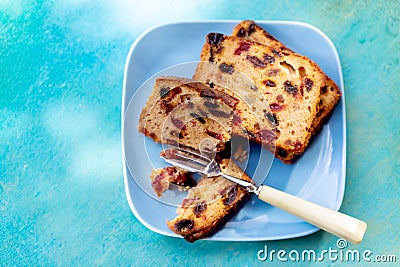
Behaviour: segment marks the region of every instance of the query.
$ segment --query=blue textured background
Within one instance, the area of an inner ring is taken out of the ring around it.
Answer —
[[[121,91],[125,59],[132,42],[147,28],[156,24],[178,21],[215,19],[296,20],[314,25],[327,34],[337,47],[342,63],[346,94],[348,143],[346,192],[341,211],[365,220],[369,226],[363,242],[359,246],[349,245],[349,249],[370,250],[375,254],[393,254],[400,263],[400,204],[400,118],[400,2],[396,1],[247,1],[208,0],[193,2],[183,0],[162,2],[113,0],[93,1],[84,0],[48,1],[0,0],[0,266],[50,265],[162,265],[166,264],[187,265],[264,265],[270,263],[257,261],[257,251],[268,245],[269,249],[314,249],[318,251],[336,247],[336,237],[320,231],[307,237],[273,242],[219,242],[199,241],[191,245],[180,239],[161,236],[146,229],[131,213],[126,200],[123,185],[120,134]],[[327,260],[324,265],[337,265],[341,263]]]

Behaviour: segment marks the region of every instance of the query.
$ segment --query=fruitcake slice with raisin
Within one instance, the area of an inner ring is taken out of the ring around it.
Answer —
[[[216,84],[225,84],[234,91],[237,86],[236,80],[228,77],[238,72],[252,80],[255,85],[254,89],[259,91],[267,101],[267,105],[259,103],[272,112],[269,116],[273,118],[276,129],[274,138],[276,148],[274,152],[276,156],[286,163],[290,163],[298,156],[302,154],[308,144],[313,131],[314,121],[319,111],[320,89],[325,83],[325,76],[314,62],[305,57],[289,51],[283,52],[268,46],[242,38],[215,33],[209,33],[207,37],[200,56],[202,62],[198,66],[192,79],[200,81],[210,81]],[[218,66],[218,71],[214,71],[209,65],[210,63]]]
[[[196,82],[192,80],[178,77],[159,77],[156,81],[152,94],[141,113],[138,127],[140,132],[156,141],[164,144],[175,145],[181,144],[196,149],[209,149],[217,152],[223,149],[226,143],[233,135],[237,135],[260,142],[264,142],[273,147],[276,138],[275,129],[275,118],[267,107],[258,104],[262,97],[255,93],[253,89],[243,90],[235,94],[227,88],[209,83]]]
[[[277,51],[283,53],[290,53],[294,52],[291,50],[264,29],[258,25],[253,21],[249,20],[245,20],[236,25],[233,30],[232,35],[238,37],[243,38],[264,44],[268,46],[272,47]],[[341,97],[341,93],[338,87],[332,79],[325,75],[326,81],[320,89],[321,92],[320,97],[319,110],[313,124],[314,134],[319,130],[325,121],[333,111],[335,107],[339,101]]]
[[[211,178],[203,177],[198,183],[196,187],[189,189],[188,195],[177,209],[177,217],[167,222],[168,227],[175,233],[184,237],[187,241],[192,242],[210,236],[220,229],[236,212],[245,202],[250,195],[245,189],[229,181],[221,176]],[[232,160],[226,159],[222,159],[220,163],[223,172],[251,182],[252,181]]]

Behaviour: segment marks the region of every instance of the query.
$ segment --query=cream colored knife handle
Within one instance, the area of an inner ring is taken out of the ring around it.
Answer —
[[[268,186],[260,186],[258,189],[259,193],[258,198],[270,204],[296,216],[332,234],[356,244],[360,243],[362,240],[367,227],[366,223],[350,216],[327,208],[278,190]]]

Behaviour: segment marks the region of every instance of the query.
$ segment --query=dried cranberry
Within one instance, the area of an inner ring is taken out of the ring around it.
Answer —
[[[167,159],[172,159],[176,158],[176,150],[174,149],[165,149],[167,150],[163,150],[161,153],[161,156]]]
[[[206,97],[214,99],[216,98],[216,94],[211,90],[207,88],[203,89],[200,92],[200,96],[202,97]]]
[[[197,200],[198,200],[197,196],[196,198],[191,198],[187,199],[185,198],[182,202],[181,206],[184,207],[189,206]]]
[[[303,148],[303,144],[299,141],[297,140],[294,145],[295,150],[298,151],[299,151]]]
[[[273,64],[275,62],[275,58],[273,56],[266,54],[264,56],[264,62],[271,64]]]
[[[162,100],[160,104],[161,109],[167,114],[168,114],[173,110],[173,106],[167,101],[166,100]]]
[[[232,108],[236,106],[236,104],[240,101],[235,97],[234,97],[222,92],[218,92],[217,94],[217,98],[221,99],[225,104]]]
[[[234,55],[240,55],[241,53],[249,50],[251,46],[251,43],[245,41],[241,41],[238,48],[234,51]]]
[[[272,69],[268,70],[268,76],[275,76],[281,71],[278,69]]]
[[[223,41],[224,35],[220,33],[209,33],[207,36],[208,42],[210,45],[217,46]]]
[[[282,95],[278,95],[276,98],[279,103],[283,103],[284,101],[284,97]]]
[[[276,83],[271,80],[268,80],[265,82],[266,86],[272,87],[276,87]]]
[[[174,125],[179,129],[182,129],[184,126],[184,122],[181,120],[177,119],[173,117],[171,117],[171,120]]]
[[[273,103],[269,105],[271,110],[271,111],[275,111],[275,112],[283,110],[285,107],[285,105],[281,105],[277,103]]]
[[[159,196],[161,196],[162,193],[165,189],[162,182],[165,178],[162,174],[158,174],[154,179],[152,182],[152,186],[154,190],[157,194]]]
[[[255,56],[251,56],[247,55],[246,58],[251,63],[255,66],[254,67],[262,68],[266,67],[266,63],[262,61],[262,60]]]
[[[177,86],[178,87],[175,87],[169,91],[169,99],[173,99],[176,95],[180,94],[182,91],[181,87]]]
[[[204,211],[206,210],[207,206],[206,202],[204,201],[201,202],[196,204],[194,208],[193,207],[193,212],[196,216],[200,214]]]
[[[268,113],[265,113],[265,116],[270,122],[273,126],[278,126],[279,124],[278,119],[277,121],[276,115],[270,112],[266,112]]]
[[[305,78],[304,83],[305,83],[305,87],[307,91],[307,92],[311,91],[312,88],[314,83],[313,82],[311,79],[307,78]]]
[[[234,186],[228,191],[227,196],[224,200],[224,202],[223,200],[224,205],[231,205],[235,200],[237,196],[237,186]]]
[[[244,27],[240,28],[236,36],[239,37],[244,37],[246,33],[244,28],[242,28]]]
[[[212,137],[221,141],[223,141],[224,138],[223,137],[221,134],[213,132],[209,130],[206,130],[206,134],[207,134]]]
[[[284,82],[284,87],[285,89],[288,93],[294,95],[292,96],[296,96],[298,94],[298,90],[297,86],[294,85],[289,81],[288,80]]]
[[[223,63],[222,62],[219,66],[219,69],[223,72],[230,74],[231,74],[235,71],[234,70],[233,66]]]
[[[178,221],[177,221],[174,226],[176,231],[179,232],[181,232],[187,230],[191,230],[194,226],[194,222],[193,220],[183,219]]]
[[[261,130],[260,130],[258,134],[261,140],[265,141],[269,143],[270,143],[276,140],[277,138],[277,137],[274,131],[265,129]]]

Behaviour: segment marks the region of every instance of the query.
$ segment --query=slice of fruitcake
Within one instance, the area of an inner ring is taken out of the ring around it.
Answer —
[[[237,86],[235,79],[230,79],[229,76],[239,73],[253,81],[255,85],[253,89],[259,91],[269,104],[263,106],[270,111],[270,116],[276,127],[273,138],[276,146],[275,155],[285,162],[289,163],[304,152],[314,131],[314,121],[320,111],[319,108],[321,89],[325,84],[326,77],[315,63],[305,57],[289,51],[282,51],[256,42],[233,36],[228,36],[218,33],[209,33],[201,53],[201,60],[193,77],[194,80],[211,82],[215,84],[223,84],[230,88],[234,91]],[[209,63],[217,66],[218,71],[210,68]],[[272,138],[268,132],[268,138]],[[259,106],[264,105],[259,102]]]
[[[264,29],[258,25],[253,21],[249,20],[245,20],[236,25],[233,30],[232,35],[238,37],[243,38],[264,44],[273,48],[277,51],[284,54],[292,53],[294,51],[291,50]],[[319,110],[313,124],[314,132],[315,133],[319,130],[325,121],[333,111],[335,107],[339,101],[341,97],[341,93],[338,87],[332,79],[325,75],[326,80],[320,89],[321,93],[320,95]]]
[[[177,217],[167,222],[168,227],[175,233],[184,237],[187,241],[192,242],[212,235],[225,224],[245,202],[251,194],[241,187],[220,176],[209,178],[203,177],[196,186],[189,189],[188,195],[177,209]],[[252,180],[232,161],[228,159],[223,159],[219,162],[223,172],[251,182]]]

